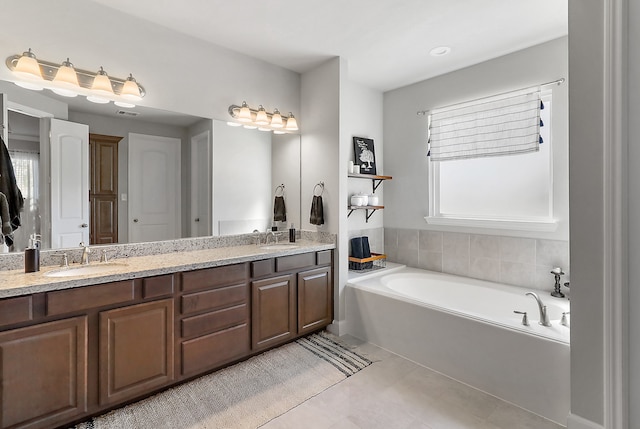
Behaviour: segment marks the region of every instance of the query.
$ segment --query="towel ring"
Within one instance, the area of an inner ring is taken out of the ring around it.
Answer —
[[[314,196],[322,196],[322,195],[324,191],[324,182],[321,181],[314,186],[313,192]],[[320,189],[320,194],[316,194],[316,193],[319,187]]]
[[[275,190],[275,196],[283,196],[284,194],[285,185],[284,184],[280,184],[282,185],[277,186]]]

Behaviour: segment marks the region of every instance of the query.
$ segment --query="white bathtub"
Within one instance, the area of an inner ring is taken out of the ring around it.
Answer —
[[[524,295],[530,290],[406,267],[400,267],[350,280],[345,287],[346,319],[347,333],[387,349],[427,367],[566,426],[570,403],[570,381],[569,327],[560,324],[562,312],[569,311],[569,300],[552,298],[549,293],[536,291],[548,309],[552,327],[538,325],[539,315],[538,306],[533,297]],[[514,314],[514,310],[528,312],[530,326],[522,326],[520,315]]]

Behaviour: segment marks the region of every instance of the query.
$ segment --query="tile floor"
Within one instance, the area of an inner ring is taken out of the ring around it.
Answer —
[[[340,383],[330,388],[263,426],[263,429],[374,429],[559,429],[564,427],[441,375],[385,350],[352,337],[344,336],[343,340],[355,346],[355,350],[372,360],[373,364]]]

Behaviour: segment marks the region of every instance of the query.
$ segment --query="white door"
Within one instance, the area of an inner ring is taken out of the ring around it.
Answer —
[[[191,138],[191,214],[190,233],[191,237],[207,236],[211,234],[211,212],[212,196],[210,174],[211,156],[210,131],[206,131]]]
[[[59,248],[78,247],[80,242],[89,243],[89,158],[88,125],[74,123],[50,118],[51,181],[51,248]]]
[[[129,133],[129,211],[128,220],[129,242],[143,242],[175,239],[181,237],[181,180],[180,163],[181,139]]]

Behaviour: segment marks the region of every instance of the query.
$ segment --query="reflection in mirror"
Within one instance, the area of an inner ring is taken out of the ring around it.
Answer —
[[[104,106],[93,106],[85,100],[71,101],[25,90],[7,82],[0,82],[0,93],[4,94],[9,107],[7,144],[19,181],[19,186],[25,195],[25,211],[21,214],[23,226],[15,232],[15,245],[10,249],[5,247],[4,251],[22,251],[26,246],[30,232],[43,233],[43,248],[51,248],[51,241],[47,234],[50,229],[50,194],[46,178],[50,175],[49,140],[41,137],[48,134],[46,124],[50,117],[67,117],[69,121],[88,125],[90,134],[122,137],[117,146],[117,172],[113,179],[117,186],[115,193],[114,227],[117,231],[117,243],[135,242],[130,237],[136,218],[131,212],[132,203],[141,199],[131,187],[129,156],[131,150],[130,135],[160,136],[177,139],[180,145],[180,171],[181,183],[176,186],[178,196],[178,238],[187,237],[249,233],[256,229],[263,231],[272,226],[275,191],[277,186],[285,184],[286,221],[276,223],[279,229],[287,229],[291,223],[300,228],[300,136],[295,134],[274,135],[270,133],[227,126],[226,122],[137,107],[133,110],[140,114],[136,117],[115,113],[119,108],[113,106],[105,112],[95,110]],[[162,177],[162,171],[144,170],[144,177],[155,180]],[[105,211],[95,207],[89,213],[93,225]],[[92,237],[92,244],[106,244],[110,241],[97,241]],[[95,187],[95,172],[91,172],[93,186]]]

